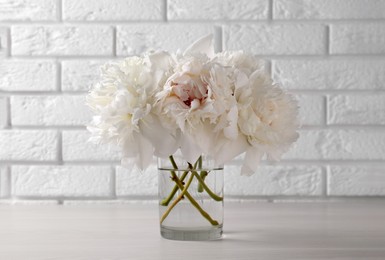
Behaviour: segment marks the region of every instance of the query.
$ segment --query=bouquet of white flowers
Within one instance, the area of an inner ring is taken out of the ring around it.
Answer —
[[[197,41],[185,51],[173,54],[163,51],[150,52],[139,56],[129,57],[118,63],[107,64],[102,69],[102,78],[88,94],[87,103],[96,113],[91,124],[88,128],[92,135],[91,139],[97,143],[108,142],[114,143],[122,147],[122,165],[129,166],[135,164],[142,170],[149,166],[154,155],[159,157],[159,172],[160,219],[162,236],[173,239],[194,240],[219,238],[222,234],[223,186],[223,175],[220,180],[215,173],[222,172],[222,165],[239,155],[245,153],[241,174],[250,175],[255,171],[261,158],[266,155],[270,158],[278,159],[298,137],[297,104],[293,97],[283,91],[271,78],[264,68],[264,63],[241,51],[214,53],[212,35]],[[207,221],[202,223],[200,218],[195,216],[198,211]],[[174,160],[177,153],[182,161]],[[168,217],[174,208],[174,217]],[[171,161],[163,164],[164,158]],[[188,212],[178,212],[185,208]]]
[[[150,52],[139,56],[128,57],[121,62],[106,64],[102,69],[101,81],[94,86],[87,97],[87,103],[96,113],[88,129],[92,134],[91,140],[98,143],[111,142],[122,147],[122,165],[134,163],[141,169],[145,169],[151,162],[154,155],[160,157],[169,157],[179,149],[188,162],[195,162],[203,154],[208,154],[219,164],[224,164],[240,154],[245,153],[241,174],[250,175],[255,171],[261,158],[265,155],[273,159],[278,159],[298,137],[297,103],[292,96],[284,92],[265,70],[263,62],[242,51],[214,53],[212,35],[199,40],[184,51],[173,54],[163,51]]]

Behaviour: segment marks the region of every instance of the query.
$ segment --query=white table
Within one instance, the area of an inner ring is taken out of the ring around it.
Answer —
[[[224,238],[218,241],[204,242],[186,242],[163,240],[159,234],[157,204],[139,205],[131,204],[109,205],[70,205],[0,206],[0,260],[68,259],[75,260],[86,259],[95,260],[152,259],[183,260],[190,259],[198,260],[207,259],[256,259],[260,260],[279,259],[292,260],[307,259],[344,259],[348,260],[361,259],[367,260],[376,259],[385,260],[385,201],[372,202],[328,203],[324,202],[316,203],[226,203],[225,208]]]

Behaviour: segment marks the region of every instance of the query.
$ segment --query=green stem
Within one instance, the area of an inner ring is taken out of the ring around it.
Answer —
[[[214,226],[219,225],[218,221],[215,220],[211,218],[211,216],[204,210],[201,207],[196,201],[190,194],[186,188],[185,195],[193,206],[199,211],[201,215],[205,218]],[[183,192],[184,188],[184,186],[183,184],[175,172],[175,170],[178,170],[178,167],[172,155],[170,156],[169,157],[170,161],[172,164],[174,168],[175,169],[170,171],[172,178],[175,182],[179,189]],[[195,169],[199,160],[194,164],[194,169]],[[190,163],[188,165],[192,167]]]
[[[202,169],[202,156],[200,156],[198,160],[198,169]],[[200,194],[201,193],[203,192],[203,188],[201,184],[202,183],[198,183],[198,187],[197,190]],[[200,176],[204,178],[202,178],[204,181],[205,175],[204,177],[202,176],[205,171],[201,171]]]
[[[160,223],[162,223],[166,218],[174,207],[182,200],[188,189],[194,177],[194,176],[192,173],[187,183],[184,187],[182,191],[178,196],[173,202],[167,210],[165,211],[160,220]]]
[[[193,169],[190,170],[197,179],[199,183],[202,187],[210,196],[210,197],[216,201],[223,201],[223,197],[221,197],[217,195],[212,191],[211,190],[206,184],[199,174]]]
[[[198,159],[198,169],[202,169],[202,157],[201,155]]]
[[[200,174],[201,179],[202,177],[203,183],[205,179],[208,174],[208,172],[206,171],[201,171]],[[199,182],[197,190],[200,194],[201,193],[204,191],[203,184],[202,186],[201,182]]]
[[[168,206],[168,205],[170,202],[174,197],[179,188],[177,187],[179,186],[175,185],[170,193],[167,198],[163,199],[160,203],[160,205],[164,206]],[[178,169],[177,165],[172,155],[170,156],[169,157],[170,161],[172,164],[174,169]],[[189,171],[184,171],[180,179],[182,183],[186,177]],[[196,163],[194,165],[194,170],[196,167],[197,163],[199,163],[199,158]],[[201,162],[201,156],[200,158],[200,164]]]
[[[194,207],[200,212],[202,216],[208,220],[213,226],[219,225],[218,221],[212,219],[210,215],[204,210],[203,210],[193,197],[192,197],[188,191],[187,192],[186,190],[185,195]],[[180,189],[183,191],[184,187],[182,183],[181,183],[179,179],[176,175],[174,171],[171,171],[171,175],[172,174],[175,181],[179,188]]]
[[[167,198],[163,199],[160,204],[160,205],[164,206],[168,206],[168,205],[175,195],[178,190],[179,189],[177,185],[175,183],[175,185],[172,190],[170,194],[169,194]],[[184,171],[180,179],[181,181],[182,182],[183,182],[187,175],[189,171]]]

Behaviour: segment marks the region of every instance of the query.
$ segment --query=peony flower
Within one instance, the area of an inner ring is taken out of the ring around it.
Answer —
[[[231,132],[237,132],[236,121],[227,115],[234,114],[235,102],[230,107],[228,98],[232,92],[228,87],[227,69],[211,59],[212,37],[196,43],[185,52],[172,57],[172,65],[173,69],[162,89],[156,96],[157,100],[158,113],[167,128],[182,132],[178,135],[180,138],[180,149],[188,161],[193,162],[203,153],[215,155],[218,148],[218,143],[222,143],[224,138],[238,135]],[[206,49],[203,47],[206,43],[208,47]]]
[[[152,107],[155,101],[154,96],[159,86],[160,76],[156,77],[156,75],[163,75],[151,64],[151,56],[146,56],[142,57],[130,57],[119,63],[113,63],[105,65],[102,69],[102,80],[96,84],[87,97],[87,104],[96,112],[91,125],[87,128],[92,134],[91,141],[98,142],[111,142],[122,147],[122,163],[132,162],[130,158],[134,158],[134,163],[141,169],[145,169],[151,162],[154,151],[157,154],[161,155],[173,153],[176,149],[176,144],[172,137],[161,125],[158,118],[152,114]]]
[[[287,151],[291,144],[297,140],[298,136],[297,130],[299,125],[297,120],[298,108],[297,103],[292,96],[284,92],[277,84],[272,81],[271,77],[264,68],[263,63],[248,55],[242,52],[226,52],[217,55],[219,62],[224,66],[228,67],[231,72],[228,73],[237,104],[238,118],[238,127],[241,134],[245,137],[247,142],[243,139],[229,145],[230,146],[244,144],[238,149],[246,151],[244,162],[242,169],[242,174],[247,175],[253,174],[262,157],[266,154],[270,159],[278,160],[283,153]]]

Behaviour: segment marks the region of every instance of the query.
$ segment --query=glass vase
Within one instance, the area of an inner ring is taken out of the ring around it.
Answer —
[[[163,238],[174,240],[188,240],[192,241],[213,240],[221,238],[222,234],[223,220],[223,189],[224,183],[223,166],[219,166],[208,156],[203,155],[195,162],[188,162],[180,155],[174,155],[167,158],[159,158],[158,162],[159,180],[158,184],[159,190],[159,203],[160,231]]]

